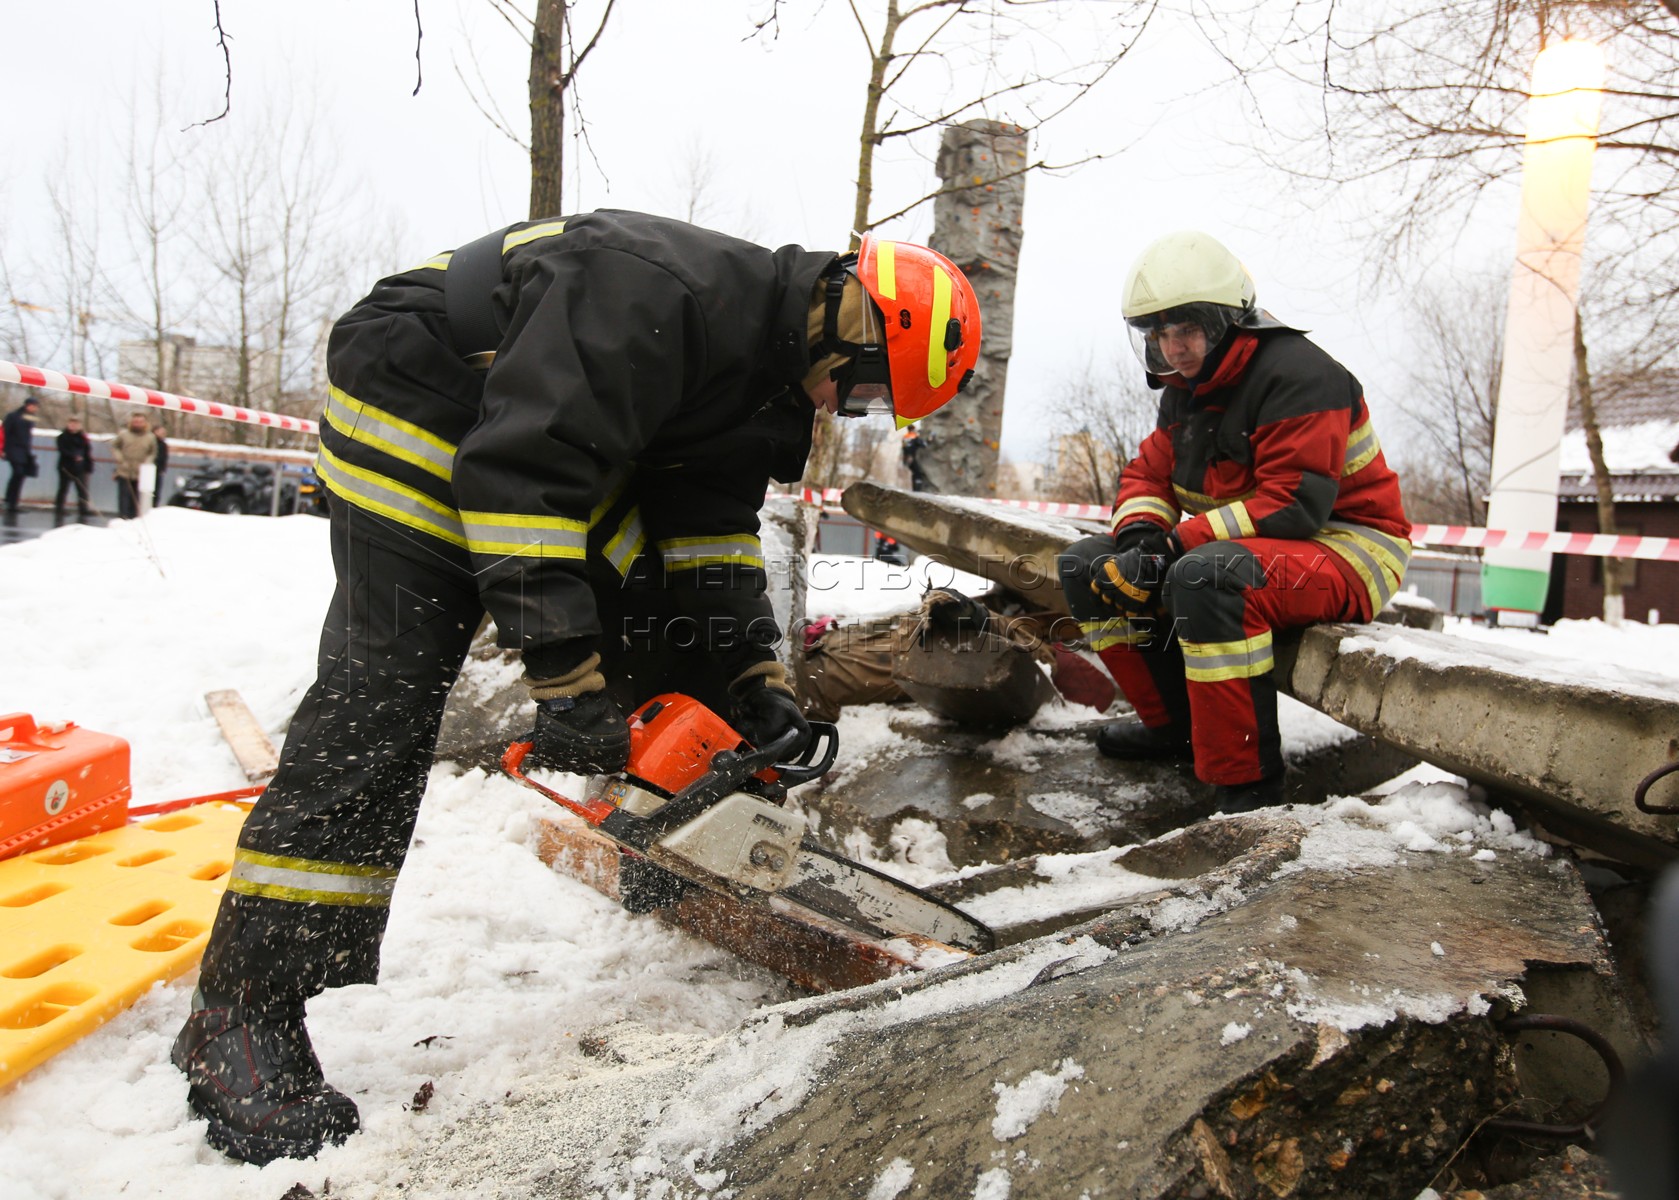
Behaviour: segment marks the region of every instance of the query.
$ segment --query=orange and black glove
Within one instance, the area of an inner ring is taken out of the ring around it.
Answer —
[[[1140,615],[1153,609],[1168,568],[1182,554],[1182,547],[1176,536],[1150,523],[1134,524],[1120,529],[1115,536],[1116,552],[1092,560],[1090,570],[1090,588],[1099,599],[1127,614]]]

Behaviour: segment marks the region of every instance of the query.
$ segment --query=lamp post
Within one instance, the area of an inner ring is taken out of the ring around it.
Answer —
[[[1497,530],[1548,531],[1555,528],[1560,447],[1573,374],[1573,338],[1590,184],[1605,70],[1602,48],[1588,42],[1567,40],[1550,45],[1536,57],[1530,88],[1516,254],[1508,305],[1492,455],[1488,526]],[[1546,602],[1551,556],[1545,552],[1494,549],[1486,551],[1482,571],[1484,604],[1499,613],[1499,624],[1534,625]]]

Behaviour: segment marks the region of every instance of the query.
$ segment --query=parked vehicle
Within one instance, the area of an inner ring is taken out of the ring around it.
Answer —
[[[266,464],[229,463],[204,467],[190,475],[168,500],[169,505],[198,509],[211,512],[267,515],[273,511],[274,468]],[[279,512],[285,514],[302,511],[325,515],[324,494],[318,479],[311,470],[299,481],[282,477]]]

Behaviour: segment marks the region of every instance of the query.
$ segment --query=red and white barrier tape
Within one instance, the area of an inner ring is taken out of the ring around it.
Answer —
[[[1417,545],[1515,549],[1587,556],[1679,561],[1679,539],[1562,532],[1526,532],[1443,525],[1414,525],[1410,539]],[[151,389],[137,388],[0,360],[0,380],[31,387],[63,391],[302,433],[319,435],[316,421],[181,396]],[[1102,505],[994,499],[995,503],[1047,514],[1105,521],[1112,510]],[[838,507],[842,490],[830,488],[820,492],[804,488],[799,495],[807,503]]]
[[[1410,540],[1417,546],[1448,546],[1486,549],[1503,548],[1575,555],[1669,561],[1679,561],[1679,539],[1625,535],[1621,536],[1560,531],[1527,532],[1444,525],[1415,525]],[[1100,505],[994,499],[990,502],[1047,514],[1106,521],[1112,509]],[[807,503],[837,507],[842,493],[840,489],[828,489],[821,493],[805,488],[800,496]]]
[[[1513,549],[1588,556],[1671,561],[1679,562],[1679,539],[1628,535],[1622,536],[1561,531],[1531,532],[1492,530],[1476,527],[1436,525],[1413,526],[1411,540],[1418,545]]]
[[[319,435],[318,423],[311,420],[203,400],[145,388],[133,388],[120,384],[0,360],[0,381],[49,390],[63,391],[122,402],[166,409],[294,432]]]

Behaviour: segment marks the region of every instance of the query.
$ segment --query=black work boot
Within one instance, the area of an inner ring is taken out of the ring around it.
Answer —
[[[302,1001],[253,1008],[200,992],[194,993],[193,1010],[173,1045],[172,1062],[188,1076],[190,1108],[209,1122],[206,1138],[211,1146],[234,1158],[260,1166],[278,1158],[311,1158],[327,1144],[339,1144],[359,1129],[359,1113],[353,1101],[326,1083],[304,1026]]]
[[[1135,716],[1103,726],[1097,733],[1095,741],[1098,751],[1105,756],[1118,759],[1191,759],[1193,755],[1190,732],[1186,725],[1174,724],[1153,728],[1146,726]]]
[[[1284,775],[1280,774],[1245,784],[1216,786],[1214,805],[1216,811],[1223,813],[1241,813],[1282,804],[1284,800]]]

